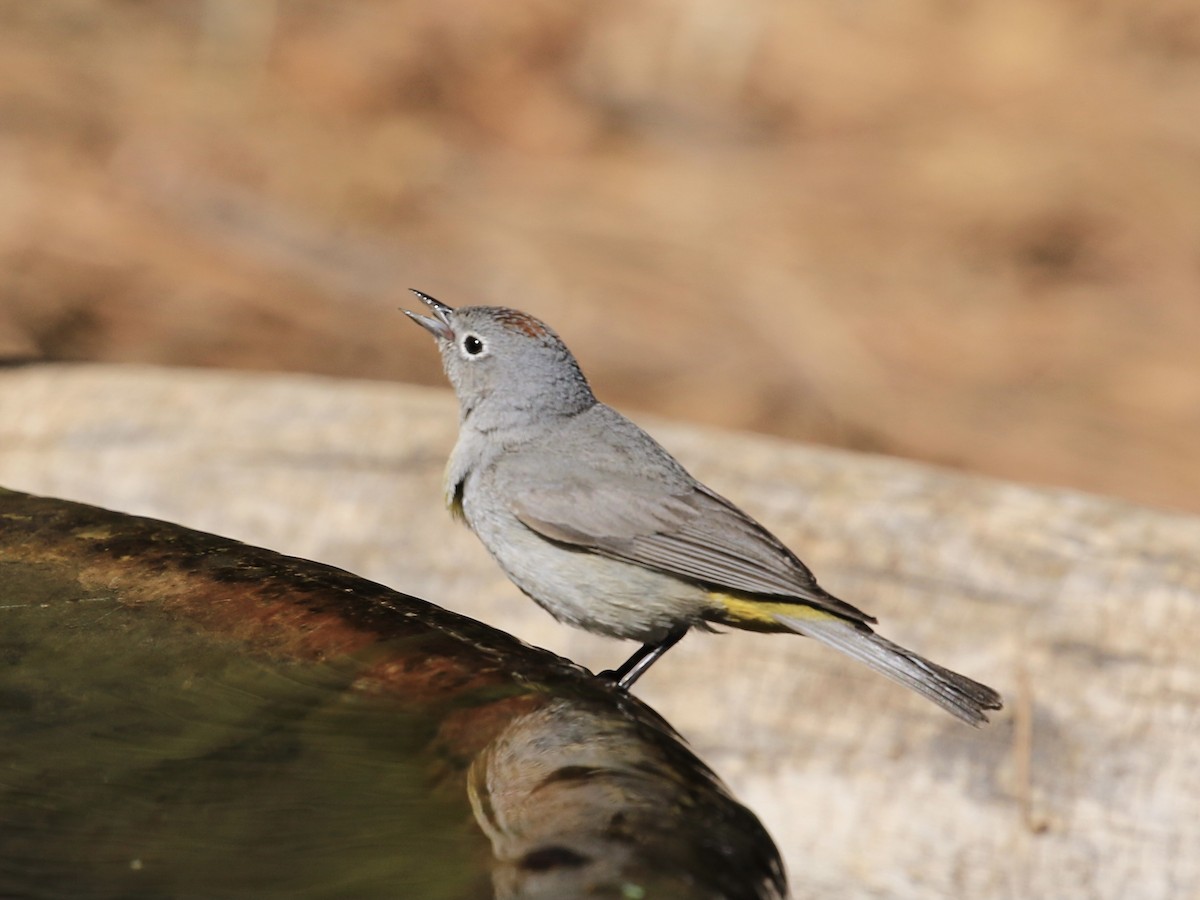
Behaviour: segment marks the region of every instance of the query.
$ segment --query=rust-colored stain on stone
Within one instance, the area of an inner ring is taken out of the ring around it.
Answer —
[[[151,608],[184,619],[212,634],[242,643],[248,652],[312,662],[351,657],[366,659],[356,687],[377,692],[400,692],[420,702],[507,681],[517,671],[532,680],[579,677],[581,671],[548,653],[530,648],[502,632],[332,567],[284,555],[155,520],[119,514],[83,505],[0,490],[0,512],[6,523],[0,531],[0,557],[7,560],[57,564],[90,594],[112,594],[123,606]],[[376,647],[381,659],[370,660]]]

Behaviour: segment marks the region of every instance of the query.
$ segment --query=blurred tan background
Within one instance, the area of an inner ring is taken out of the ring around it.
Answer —
[[[0,2],[0,356],[8,360],[106,360],[290,370],[442,384],[429,338],[395,312],[416,286],[452,304],[511,304],[548,319],[574,347],[601,397],[623,408],[938,462],[1007,478],[1077,487],[1195,511],[1200,504],[1200,8],[1188,0],[1010,0],[1006,3],[689,0],[358,2],[7,0]]]

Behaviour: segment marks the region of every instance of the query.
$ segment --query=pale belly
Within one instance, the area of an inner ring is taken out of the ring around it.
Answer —
[[[549,542],[504,511],[490,509],[468,495],[463,508],[468,523],[511,580],[530,597],[559,620],[595,633],[649,643],[660,641],[679,625],[700,625],[710,602],[704,589],[653,570]]]

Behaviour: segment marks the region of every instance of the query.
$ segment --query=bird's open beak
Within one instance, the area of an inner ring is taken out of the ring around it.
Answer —
[[[408,317],[431,333],[436,338],[440,340],[453,340],[454,334],[450,319],[453,309],[430,296],[416,289],[410,289],[430,310],[433,314],[434,318],[419,315],[407,310],[402,310]]]

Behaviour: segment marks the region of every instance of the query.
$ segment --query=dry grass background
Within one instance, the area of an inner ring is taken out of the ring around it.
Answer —
[[[453,304],[513,304],[548,319],[578,352],[600,395],[622,407],[936,461],[1009,478],[1068,485],[1198,511],[1200,507],[1200,7],[1190,0],[914,0],[904,5],[868,0],[689,0],[358,2],[7,0],[0,2],[0,353],[7,358],[128,360],[297,370],[442,383],[428,338],[395,312],[415,285]]]

